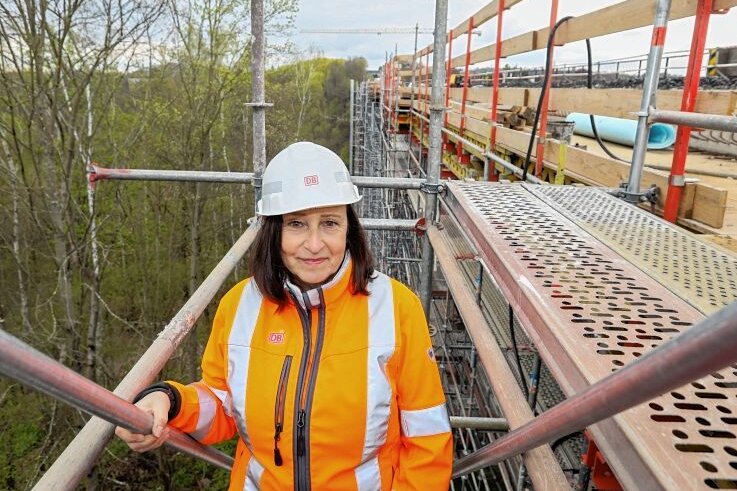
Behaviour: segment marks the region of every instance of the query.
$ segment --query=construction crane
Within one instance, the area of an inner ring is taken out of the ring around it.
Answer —
[[[421,28],[417,27],[399,27],[377,28],[338,28],[316,29],[304,29],[299,32],[303,34],[375,34],[379,35],[386,34],[433,34],[434,30],[431,28]],[[480,35],[482,31],[474,30],[471,32],[476,35]]]

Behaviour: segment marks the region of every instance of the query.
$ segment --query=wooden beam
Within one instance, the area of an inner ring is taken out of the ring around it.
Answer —
[[[563,45],[568,43],[652,25],[655,13],[656,0],[627,0],[617,4],[570,19],[559,28],[556,37],[556,45]],[[549,34],[549,26],[513,37],[502,42],[502,56],[505,57],[545,48]],[[695,16],[698,0],[672,0],[669,21]],[[490,45],[473,50],[471,57],[471,64],[493,60],[495,45]],[[728,9],[737,5],[737,0],[714,0],[714,11]],[[452,67],[465,66],[465,54],[452,59]]]
[[[569,145],[567,149],[566,175],[587,184],[609,187],[618,187],[620,183],[626,181],[629,174],[630,164],[605,157]],[[711,227],[718,228],[723,227],[727,204],[728,194],[726,190],[695,181],[687,181],[681,201],[679,216],[683,218],[691,218]],[[497,126],[497,144],[503,148],[520,156],[526,155],[530,135],[526,132]],[[465,127],[467,135],[470,139],[482,142],[488,147],[489,122],[469,117],[470,113],[466,117]],[[654,184],[662,190],[667,188],[669,172],[645,168],[642,177],[643,188]],[[556,169],[560,143],[556,140],[546,139],[544,162],[545,168]],[[448,125],[455,128],[460,128],[461,113],[452,110],[448,115]],[[427,105],[420,101],[415,101],[415,109],[420,112],[427,111]],[[664,203],[664,197],[661,192],[658,205],[662,207]]]
[[[565,112],[577,112],[630,119],[637,119],[633,113],[639,109],[642,93],[641,89],[616,89],[556,88],[551,91],[549,109]],[[737,112],[737,91],[721,90],[703,90],[698,93],[694,112],[722,115],[730,115]],[[499,98],[499,104],[513,105],[534,106],[539,96],[540,88],[501,88]],[[656,97],[658,109],[671,110],[680,110],[682,90],[659,90]],[[490,101],[492,88],[486,87],[473,87],[468,90],[467,101],[486,103]],[[460,88],[450,88],[451,99],[459,100],[462,94]]]
[[[496,17],[498,10],[498,0],[494,0],[481,8],[472,15],[474,22],[474,27],[478,27],[490,20]],[[466,33],[468,31],[469,17],[457,25],[452,31],[454,38]],[[433,48],[433,44],[431,44],[417,52],[416,56],[419,57],[432,52]],[[523,0],[507,0],[505,3],[505,10],[509,9],[516,4]]]
[[[727,192],[718,188],[713,188],[705,186],[699,186],[696,190],[694,198],[694,204],[692,216],[691,218],[715,228],[721,228],[724,224],[724,217],[727,210],[727,201],[728,197]]]

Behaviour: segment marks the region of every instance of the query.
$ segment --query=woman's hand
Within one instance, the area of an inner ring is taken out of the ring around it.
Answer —
[[[153,415],[153,433],[148,435],[134,433],[122,427],[117,427],[115,433],[120,439],[127,443],[132,450],[140,453],[155,449],[162,445],[166,441],[169,432],[167,428],[168,414],[170,407],[169,397],[162,391],[157,391],[149,394],[136,403],[136,406],[149,414]]]

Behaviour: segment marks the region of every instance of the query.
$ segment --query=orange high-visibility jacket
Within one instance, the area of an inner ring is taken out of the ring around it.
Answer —
[[[244,280],[231,289],[220,302],[202,362],[203,380],[189,385],[170,382],[181,395],[181,409],[169,423],[208,445],[230,438],[238,431],[239,439],[229,489],[362,490],[448,490],[452,464],[452,440],[444,396],[423,310],[416,296],[404,285],[378,272],[369,285],[370,295],[352,294],[349,287],[351,263],[348,259],[330,283],[304,293],[290,285],[291,302],[282,309],[261,295],[254,281]]]

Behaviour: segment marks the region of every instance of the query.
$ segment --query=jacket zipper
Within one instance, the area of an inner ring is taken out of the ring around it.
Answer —
[[[278,445],[284,425],[284,419],[286,392],[292,359],[292,355],[287,355],[285,358],[279,380],[275,405],[275,424],[274,447],[274,461],[276,466],[282,466],[283,460]]]
[[[311,339],[312,309],[305,312],[295,298],[295,304],[302,322],[304,339],[304,345],[296,391],[294,433],[296,437],[296,443],[293,450],[294,457],[295,491],[308,491],[311,487],[310,479],[309,434],[309,420],[316,377],[324,335],[325,316],[324,301],[322,290],[318,290],[320,297],[320,305],[318,309],[318,328],[309,379],[305,381],[307,377],[307,369],[311,352]]]

